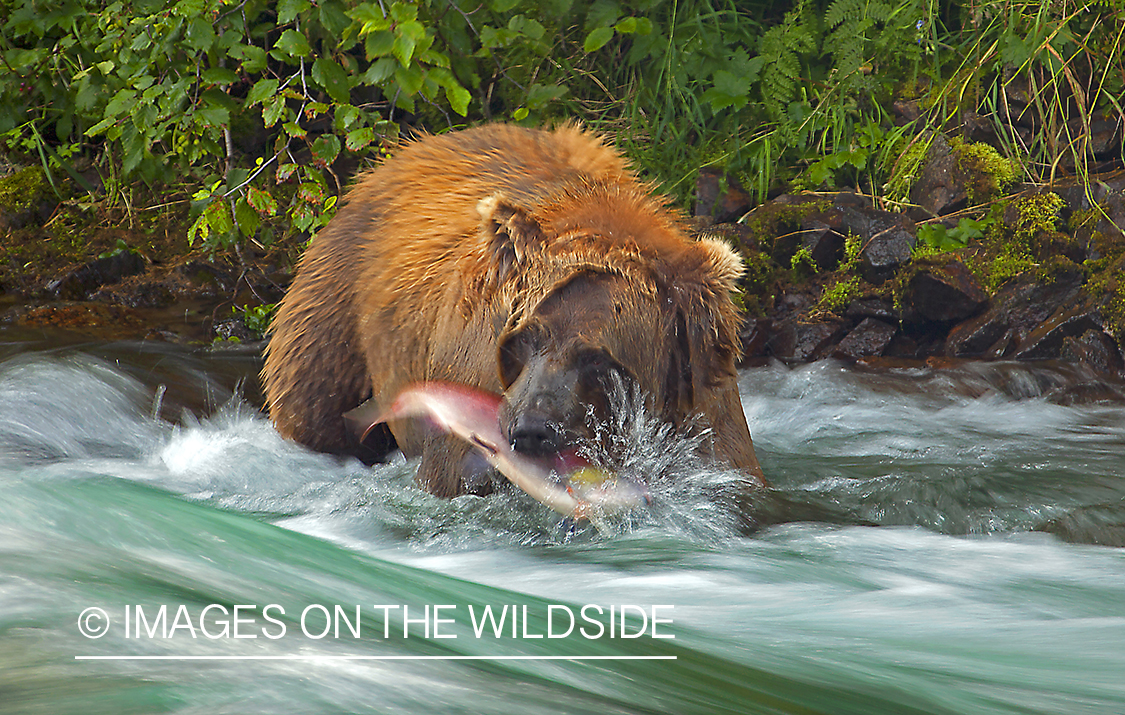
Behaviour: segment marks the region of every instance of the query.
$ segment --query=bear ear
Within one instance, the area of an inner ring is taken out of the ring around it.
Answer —
[[[736,290],[737,280],[746,272],[743,260],[737,252],[725,242],[719,239],[706,237],[698,240],[695,244],[704,255],[704,269],[713,283],[716,290],[730,293]]]
[[[486,252],[495,270],[495,276],[500,283],[505,279],[513,267],[521,264],[530,253],[538,251],[543,244],[543,232],[541,227],[525,210],[506,200],[503,195],[498,193],[481,200],[476,207],[481,218],[481,231],[486,244]]]

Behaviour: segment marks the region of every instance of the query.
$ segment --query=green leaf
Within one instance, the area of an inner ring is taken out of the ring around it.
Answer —
[[[548,103],[561,97],[568,92],[568,87],[557,85],[544,85],[536,84],[529,88],[526,104],[528,108],[535,110],[540,109]]]
[[[382,86],[393,74],[398,65],[397,61],[391,58],[382,58],[371,65],[363,76],[363,81],[367,84],[375,86]]]
[[[387,56],[391,54],[394,48],[395,40],[395,34],[388,30],[381,31],[368,34],[365,40],[365,50],[366,56],[369,60],[374,58]]]
[[[260,214],[264,216],[271,217],[276,215],[278,207],[277,201],[270,192],[256,187],[250,187],[247,196],[247,202]]]
[[[211,232],[223,236],[229,234],[234,228],[234,223],[229,204],[225,199],[220,198],[211,202],[204,212],[207,224]]]
[[[238,74],[232,70],[219,67],[217,68],[208,68],[201,73],[201,79],[206,84],[212,84],[223,85],[235,83],[239,80]]]
[[[489,0],[488,5],[495,13],[504,13],[514,8],[519,4],[520,0]]]
[[[287,164],[280,164],[277,169],[276,176],[278,182],[285,182],[294,176],[298,168],[298,164],[289,163]]]
[[[307,136],[307,131],[296,122],[294,121],[283,123],[282,127],[290,136],[300,138]]]
[[[275,48],[292,57],[297,58],[307,57],[312,51],[311,47],[303,34],[293,29],[289,29],[284,31],[275,45]]]
[[[724,70],[720,70],[714,73],[713,81],[714,86],[702,94],[702,100],[709,103],[715,112],[733,106],[740,108],[746,105],[748,101],[748,95],[751,83],[749,78],[739,76]]]
[[[614,29],[619,33],[626,34],[632,34],[636,32],[637,26],[637,18],[633,17],[628,17],[623,19],[614,25]]]
[[[415,41],[412,36],[404,34],[400,34],[396,36],[393,47],[393,53],[396,58],[403,67],[409,67],[413,54],[415,45]]]
[[[598,27],[589,33],[584,42],[583,48],[586,53],[591,53],[596,51],[601,48],[613,38],[615,30],[611,27]]]
[[[123,156],[122,170],[124,174],[128,175],[134,171],[145,157],[147,146],[146,136],[134,128],[130,127],[124,134],[125,138],[122,144],[124,158]]]
[[[373,142],[375,137],[373,128],[369,127],[363,127],[350,132],[346,135],[345,146],[349,151],[356,152],[365,148]]]
[[[302,182],[298,188],[297,197],[300,201],[311,204],[318,205],[322,204],[326,195],[323,187],[318,182]]]
[[[405,96],[409,97],[418,93],[421,89],[425,78],[425,74],[422,69],[415,65],[411,67],[400,67],[394,71],[394,75],[395,79]]]
[[[311,6],[308,0],[278,0],[277,7],[278,17],[276,22],[280,25],[284,25],[293,22],[299,14],[309,9]]]
[[[446,96],[450,103],[451,109],[463,117],[467,116],[468,106],[471,99],[471,94],[464,88],[459,86],[450,86],[446,85],[445,90]]]
[[[357,5],[345,14],[349,17],[361,23],[361,36],[373,32],[385,30],[391,27],[393,20],[389,17],[385,17],[379,5],[365,2]]]
[[[320,23],[327,30],[329,34],[335,37],[341,37],[351,24],[351,22],[347,15],[338,2],[330,2],[323,0],[318,3]],[[348,49],[344,47],[340,49]]]
[[[277,91],[279,84],[279,80],[266,78],[258,80],[248,93],[245,101],[247,106],[252,106],[269,98],[274,96]]]
[[[285,114],[287,107],[284,97],[276,96],[264,105],[263,110],[263,122],[266,128],[274,126]]]
[[[230,112],[225,108],[216,106],[208,106],[197,109],[195,113],[197,120],[206,126],[215,127],[222,127],[229,123]]]
[[[509,21],[508,28],[513,31],[524,35],[535,40],[540,40],[544,35],[546,31],[543,25],[537,21],[526,17],[522,15],[515,15]]]
[[[106,106],[105,113],[106,117],[115,117],[132,110],[136,103],[137,91],[130,89],[122,89],[110,100]]]
[[[330,58],[321,57],[315,60],[312,70],[313,79],[320,84],[335,101],[341,103],[347,103],[350,99],[350,91],[347,74],[340,65]]]
[[[211,47],[217,37],[212,24],[201,17],[194,17],[188,21],[184,39],[187,46],[198,51],[206,51]]]
[[[229,54],[236,59],[240,59],[242,63],[242,68],[246,73],[255,74],[261,72],[266,69],[267,63],[267,53],[263,48],[252,45],[239,44],[232,47]]]
[[[196,17],[201,15],[204,10],[204,0],[181,0],[173,6],[172,11],[175,15],[186,18]]]
[[[411,3],[395,2],[390,9],[390,17],[397,23],[406,23],[416,19],[418,8],[416,4]]]
[[[249,238],[253,236],[261,224],[261,218],[258,212],[252,207],[248,203],[246,198],[241,198],[236,202],[234,210],[234,217],[239,230],[242,235]]]

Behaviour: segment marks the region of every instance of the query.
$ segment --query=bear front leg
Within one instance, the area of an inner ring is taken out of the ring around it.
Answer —
[[[421,459],[416,478],[420,487],[437,496],[447,498],[464,494],[485,495],[494,492],[494,480],[499,474],[479,452],[460,439],[449,435],[439,434],[427,437],[422,448]]]

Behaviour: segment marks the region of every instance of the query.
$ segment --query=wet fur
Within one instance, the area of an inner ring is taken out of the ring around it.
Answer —
[[[571,125],[547,133],[502,124],[410,142],[385,164],[361,177],[335,219],[318,235],[300,263],[297,276],[274,318],[263,376],[270,414],[281,434],[324,452],[355,453],[358,449],[342,416],[370,396],[384,409],[407,384],[423,380],[449,380],[496,392],[504,391],[497,365],[497,343],[536,319],[537,307],[578,275],[618,277],[617,310],[605,317],[611,329],[648,338],[622,340],[615,358],[627,366],[667,419],[677,424],[698,415],[712,430],[712,457],[761,479],[738,394],[734,364],[738,353],[738,315],[729,295],[741,270],[741,259],[720,241],[689,241],[677,216],[636,179],[620,155],[595,136]],[[424,432],[409,422],[390,425],[398,446],[409,456],[422,455],[419,479],[432,493],[449,496],[464,491],[465,446],[450,437]]]

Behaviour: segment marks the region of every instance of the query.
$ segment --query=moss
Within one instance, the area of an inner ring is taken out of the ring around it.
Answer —
[[[1102,312],[1108,330],[1115,338],[1119,345],[1125,346],[1125,253],[1113,259],[1105,259],[1095,262],[1087,262],[1087,266],[1095,270],[1089,279],[1087,285],[1087,291],[1096,298],[1104,296]]]
[[[15,214],[33,207],[48,188],[48,184],[41,168],[32,166],[23,169],[0,179],[0,211]]]
[[[1017,238],[1029,238],[1039,231],[1054,231],[1061,212],[1065,205],[1065,201],[1059,196],[1052,192],[1044,192],[1020,198],[1013,205],[1017,212],[1015,230]]]
[[[1039,265],[1024,252],[1017,250],[1009,250],[995,256],[989,264],[985,280],[987,287],[993,293],[1010,280],[1026,272],[1037,269]]]
[[[751,251],[743,259],[745,270],[741,284],[746,291],[756,293],[767,288],[774,276],[777,267],[770,258],[760,251]]]
[[[837,314],[848,306],[853,300],[861,295],[863,291],[863,280],[857,276],[851,276],[836,281],[833,285],[825,289],[815,308],[815,312],[833,313]]]
[[[790,261],[790,267],[794,275],[794,280],[797,280],[799,276],[806,273],[811,274],[816,274],[820,270],[808,249],[803,247],[795,252]]]
[[[950,138],[950,145],[957,157],[958,166],[966,176],[965,186],[970,204],[977,204],[989,202],[1000,196],[1004,190],[1018,179],[1022,172],[1020,165],[1013,160],[1003,157],[992,147],[983,143],[968,143],[956,138]]]
[[[831,207],[831,201],[827,199],[816,199],[788,204],[773,202],[759,207],[739,221],[747,227],[758,245],[771,247],[770,252],[775,261],[783,264],[791,258],[796,250],[798,240],[795,232],[806,217],[814,213],[826,210]]]
[[[1067,226],[1071,233],[1076,233],[1080,230],[1087,228],[1092,229],[1097,225],[1102,213],[1098,207],[1093,207],[1089,209],[1079,209],[1072,212],[1068,221]]]
[[[858,264],[864,245],[864,241],[862,237],[849,232],[845,239],[844,254],[844,259],[839,268],[840,271],[854,271]]]

